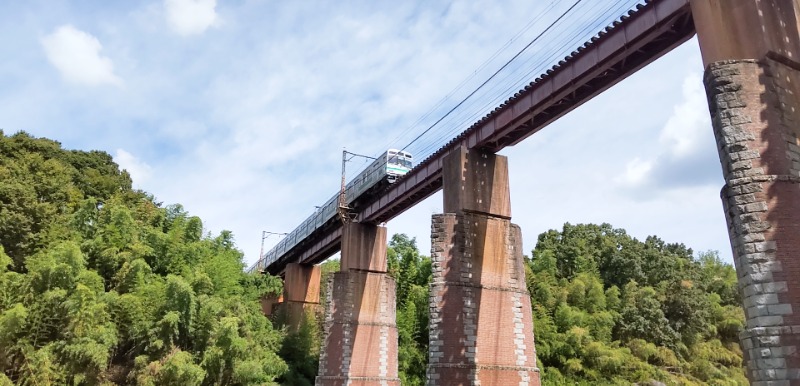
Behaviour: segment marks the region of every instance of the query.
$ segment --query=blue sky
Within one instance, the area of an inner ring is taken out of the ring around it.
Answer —
[[[400,147],[482,81],[565,10],[572,1],[377,2],[161,0],[126,2],[4,0],[0,19],[0,95],[0,126],[8,135],[19,130],[61,141],[66,148],[106,150],[133,176],[135,186],[151,192],[163,203],[179,203],[203,219],[207,231],[232,230],[249,263],[257,259],[262,231],[288,232],[337,191],[342,147],[363,154],[376,154],[389,145]],[[717,250],[726,261],[732,260],[718,191],[723,183],[701,82],[702,66],[696,40],[691,41],[515,147],[501,153],[510,157],[513,221],[522,225],[526,251],[533,249],[537,234],[568,222],[608,222],[641,239],[654,233],[669,242],[683,242],[696,250]],[[510,69],[520,80],[537,69],[542,55],[575,49],[579,33],[596,33],[599,15],[614,11],[615,1],[590,2]],[[390,233],[403,232],[415,237],[424,253],[429,249],[430,215],[442,209],[440,193],[388,223]],[[459,131],[508,94],[483,95],[438,132]],[[437,144],[433,135],[416,149],[423,155]],[[515,86],[510,80],[493,89]],[[274,237],[266,240],[268,248],[278,240]]]

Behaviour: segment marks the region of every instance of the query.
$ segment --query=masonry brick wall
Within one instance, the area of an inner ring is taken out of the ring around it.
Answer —
[[[520,230],[508,220],[490,215],[463,212],[458,214],[442,214],[432,216],[432,257],[433,279],[430,301],[430,331],[428,385],[539,385],[539,376],[536,364],[530,299],[525,283]]]
[[[284,274],[284,293],[277,298],[262,299],[262,309],[266,315],[271,316],[276,323],[287,326],[291,332],[298,332],[301,327],[309,318],[313,318],[319,308],[320,266],[292,263],[287,265]],[[264,309],[268,306],[272,309]]]
[[[321,352],[319,374],[316,380],[316,385],[351,385],[392,386],[399,385],[397,357],[397,334],[395,304],[395,281],[386,274],[352,270],[334,273],[328,283],[329,298],[325,305],[326,309],[324,327],[325,334]]]
[[[711,63],[706,70],[705,81],[714,130],[726,184],[721,191],[746,319],[746,329],[739,335],[749,378],[753,385],[800,385],[800,355],[796,352],[800,339],[800,205],[800,132],[798,113],[798,96],[800,92],[800,70],[795,62],[768,57],[763,60],[734,60]]]

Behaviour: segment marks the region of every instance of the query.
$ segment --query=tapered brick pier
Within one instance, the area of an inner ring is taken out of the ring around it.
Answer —
[[[540,385],[539,374],[536,364],[530,296],[526,290],[520,228],[510,222],[511,215],[508,185],[507,157],[462,148],[446,157],[443,165],[444,207],[445,214],[433,215],[432,233],[433,282],[431,286],[428,385],[515,385],[536,386]]]
[[[324,339],[316,385],[325,386],[368,386],[399,386],[397,355],[398,334],[396,324],[395,281],[387,275],[386,246],[386,227],[354,223],[344,225],[341,254],[341,271],[334,273],[328,288],[329,299],[326,310]]]
[[[320,284],[321,270],[319,266],[292,263],[287,265],[284,274],[284,292],[282,297],[278,299],[268,299],[262,300],[262,308],[270,306],[276,309],[277,318],[279,322],[288,326],[289,330],[294,332],[298,331],[307,318],[313,317],[318,310],[320,299]],[[269,304],[278,301],[277,306]]]
[[[722,167],[726,183],[721,192],[746,319],[746,327],[740,336],[748,377],[753,385],[800,385],[800,214],[800,99],[800,39],[798,35],[798,0],[692,0],[691,4],[705,66],[705,84]]]

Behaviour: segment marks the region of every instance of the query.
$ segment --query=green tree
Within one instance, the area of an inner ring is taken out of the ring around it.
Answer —
[[[20,133],[7,137],[0,131],[0,375],[0,382],[24,385],[59,384],[88,385],[130,384],[155,385],[254,385],[271,384],[288,369],[277,353],[285,335],[261,314],[259,299],[266,294],[280,292],[279,278],[243,273],[242,253],[236,249],[231,232],[204,236],[201,219],[189,215],[180,205],[162,207],[151,195],[131,189],[130,177],[106,153],[63,150],[57,142]]]
[[[432,278],[431,273],[431,260],[426,256],[420,255],[415,239],[403,234],[394,234],[390,240],[387,254],[390,262],[396,261],[396,269],[390,272],[396,279],[397,322],[399,339],[398,347],[399,375],[403,385],[424,385],[427,365],[428,331],[428,317],[429,285]]]
[[[735,272],[731,266],[720,261],[715,252],[700,253],[697,257],[684,244],[669,244],[652,235],[642,242],[607,224],[565,224],[561,231],[551,230],[541,234],[525,274],[532,301],[537,352],[544,384],[625,384],[657,381],[669,384],[746,384],[737,337],[743,326],[743,314],[738,303]]]

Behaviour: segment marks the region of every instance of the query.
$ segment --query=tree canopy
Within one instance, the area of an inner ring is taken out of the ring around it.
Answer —
[[[202,222],[178,205],[163,206],[146,193],[132,189],[130,177],[105,152],[64,150],[57,141],[32,137],[23,132],[6,137],[0,130],[0,384],[12,382],[19,385],[63,384],[82,385],[252,385],[270,384],[287,370],[287,363],[276,354],[284,336],[262,315],[258,301],[264,294],[280,292],[282,286],[277,278],[243,273],[242,253],[235,248],[230,231],[216,235],[204,234]]]
[[[57,142],[20,133],[7,136],[0,130],[0,385],[216,385],[313,384],[317,372],[323,312],[311,312],[302,327],[289,334],[262,315],[259,299],[282,292],[280,280],[272,276],[246,273],[232,233],[207,234],[200,218],[191,215],[179,204],[165,206],[148,193],[132,189],[130,176],[106,152],[66,150]],[[544,385],[645,384],[657,382],[680,385],[747,385],[737,336],[745,324],[734,269],[711,251],[697,254],[682,244],[669,244],[652,235],[642,242],[607,224],[564,225],[562,229],[543,232],[526,264],[527,285],[531,298],[538,361]],[[402,234],[392,236],[387,254],[389,274],[396,279],[399,375],[404,385],[424,385],[428,353],[428,324],[431,259],[421,254],[414,239]],[[323,280],[339,268],[336,260],[323,265]],[[323,305],[327,286],[321,285]]]
[[[668,244],[653,235],[642,242],[607,224],[565,224],[561,231],[551,230],[540,235],[528,265],[527,280],[532,299],[537,353],[546,384],[624,384],[653,381],[685,385],[747,385],[737,336],[743,327],[744,318],[736,289],[736,275],[733,267],[720,261],[715,252],[705,252],[694,256],[692,250],[681,244]]]
[[[420,255],[415,239],[403,234],[396,234],[391,238],[387,252],[387,260],[390,275],[394,277],[397,283],[396,296],[398,338],[398,370],[402,385],[419,386],[427,384],[425,376],[427,367],[429,338],[428,334],[430,285],[432,278],[432,269],[430,257]]]
[[[740,305],[735,271],[732,266],[721,261],[715,252],[695,253],[684,245],[667,243],[652,235],[642,242],[607,224],[565,224],[561,230],[550,230],[540,235],[531,257],[526,259],[526,281],[532,300],[536,351],[544,385],[651,384],[663,383],[673,385],[747,385],[737,335],[744,326],[744,316]],[[399,337],[399,373],[404,385],[424,385],[428,343],[428,303],[432,261],[418,251],[415,240],[403,234],[395,234],[389,243],[388,262],[390,274],[397,279],[397,321]]]

